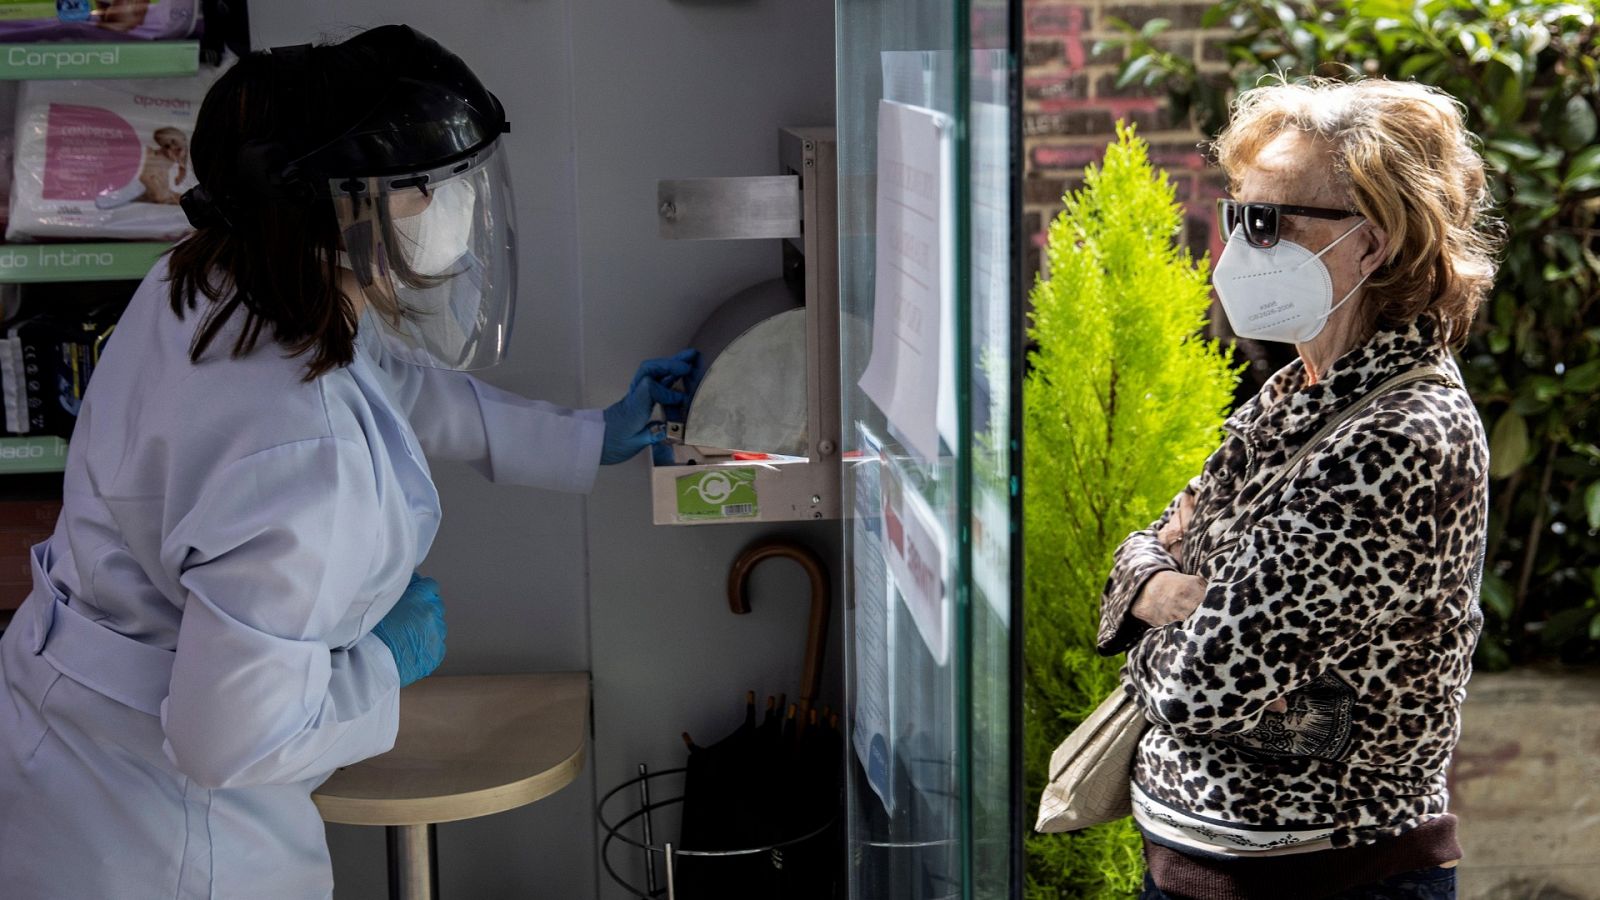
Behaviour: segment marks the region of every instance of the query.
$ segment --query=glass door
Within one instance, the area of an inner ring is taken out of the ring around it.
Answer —
[[[1018,135],[1015,99],[1017,4],[1006,0],[839,0],[837,53],[843,412],[846,447],[845,523],[850,760],[848,831],[851,898],[890,900],[1020,897],[1019,623],[1016,616],[1020,569],[1018,455],[1019,344]]]

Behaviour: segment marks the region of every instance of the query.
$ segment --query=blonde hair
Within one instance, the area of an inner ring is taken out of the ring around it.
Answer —
[[[1232,183],[1255,161],[1262,148],[1286,130],[1313,136],[1329,148],[1336,183],[1347,195],[1347,203],[1388,236],[1385,259],[1368,281],[1363,313],[1368,334],[1381,323],[1405,326],[1423,315],[1436,321],[1441,342],[1457,348],[1464,343],[1478,309],[1493,285],[1500,237],[1497,223],[1490,219],[1484,164],[1464,123],[1462,105],[1442,92],[1419,84],[1381,80],[1337,81],[1316,78],[1303,83],[1275,83],[1246,90],[1235,99],[1231,121],[1213,145],[1216,158]]]

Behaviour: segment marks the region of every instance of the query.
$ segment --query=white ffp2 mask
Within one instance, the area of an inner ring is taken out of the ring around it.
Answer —
[[[408,264],[417,274],[430,277],[439,275],[449,270],[468,252],[473,231],[473,217],[476,198],[471,185],[460,181],[452,181],[439,186],[432,194],[428,206],[415,216],[394,219],[394,229],[404,239],[403,250]]]
[[[1320,258],[1365,224],[1364,219],[1317,253],[1291,241],[1281,240],[1273,247],[1264,249],[1251,246],[1243,235],[1242,226],[1236,227],[1218,260],[1212,280],[1234,333],[1244,339],[1290,343],[1306,343],[1320,334],[1330,316],[1356,292],[1367,279],[1364,275],[1337,304],[1333,302],[1331,275]]]

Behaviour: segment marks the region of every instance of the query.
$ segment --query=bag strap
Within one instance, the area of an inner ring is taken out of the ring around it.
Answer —
[[[1461,386],[1449,374],[1436,366],[1427,365],[1414,368],[1385,380],[1335,415],[1305,442],[1299,449],[1257,493],[1258,498],[1266,498],[1285,481],[1317,446],[1337,429],[1365,410],[1386,394],[1404,386],[1423,381],[1437,381],[1451,387]],[[1230,530],[1236,532],[1253,525],[1255,516],[1240,516]]]

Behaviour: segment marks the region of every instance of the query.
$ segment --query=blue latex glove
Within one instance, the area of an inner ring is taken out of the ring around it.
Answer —
[[[705,361],[698,351],[692,349],[681,352],[668,361],[687,362],[691,368],[683,377],[682,391],[686,397],[685,402],[664,407],[666,422],[685,422],[690,405],[706,372]],[[672,382],[667,382],[669,387],[673,386]]]
[[[392,650],[403,687],[430,675],[443,660],[445,653],[446,623],[436,581],[413,574],[410,583],[400,599],[371,632]]]
[[[686,421],[689,407],[706,373],[705,358],[694,349],[679,352],[672,360],[689,362],[691,368],[688,374],[683,377],[682,392],[686,397],[685,402],[662,407],[666,422],[681,423]],[[655,465],[671,465],[674,461],[672,448],[664,443],[658,443],[651,447]]]
[[[665,439],[665,431],[652,418],[653,409],[658,403],[669,412],[686,407],[689,395],[670,386],[691,375],[699,358],[696,350],[685,350],[669,358],[648,360],[640,366],[626,396],[604,411],[605,432],[603,440],[601,462],[610,465],[627,461],[645,448],[658,444]]]

